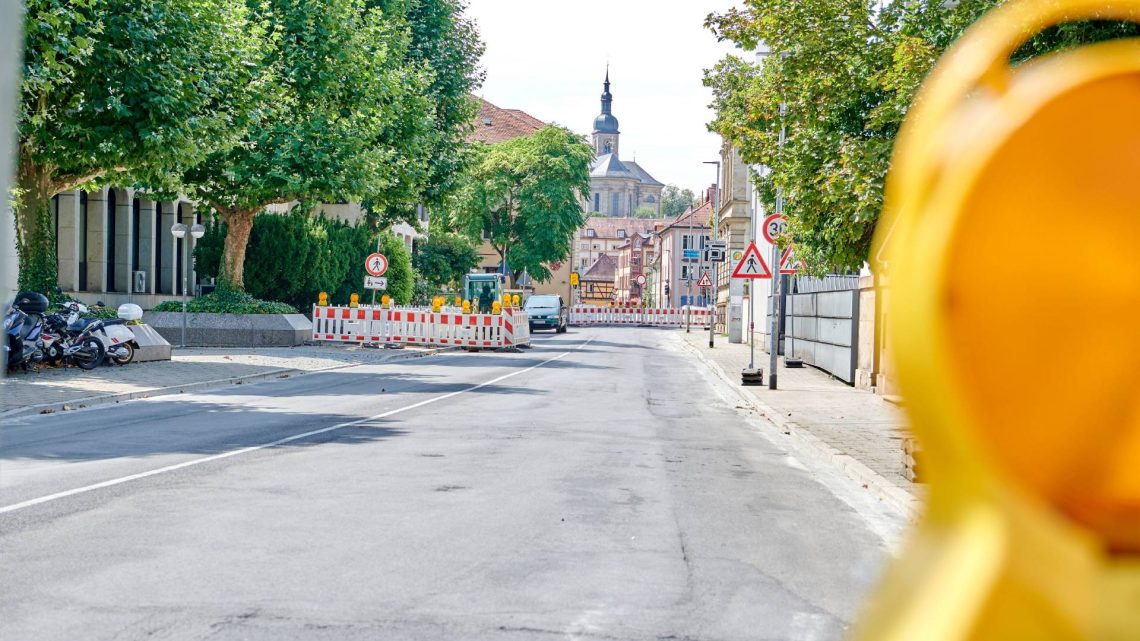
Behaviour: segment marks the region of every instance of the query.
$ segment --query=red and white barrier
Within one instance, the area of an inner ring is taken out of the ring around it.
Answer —
[[[599,325],[643,325],[663,327],[680,327],[685,325],[687,315],[691,313],[690,324],[707,327],[713,316],[711,308],[696,307],[666,308],[616,307],[577,305],[570,309],[570,324],[582,326]]]
[[[528,321],[524,311],[509,309],[500,314],[470,314],[428,311],[415,309],[390,309],[370,306],[344,307],[315,306],[313,312],[313,340],[333,342],[392,343],[419,345],[495,348],[529,345],[531,341]]]

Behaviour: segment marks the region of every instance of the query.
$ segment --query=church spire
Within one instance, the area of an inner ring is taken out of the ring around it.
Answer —
[[[594,134],[618,134],[618,121],[612,114],[612,107],[613,97],[610,91],[610,83],[608,64],[607,66],[604,84],[604,91],[601,97],[601,114],[595,119]]]

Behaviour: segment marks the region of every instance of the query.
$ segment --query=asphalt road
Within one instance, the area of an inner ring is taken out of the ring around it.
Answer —
[[[614,328],[542,336],[524,353],[463,353],[350,369],[206,393],[151,399],[91,410],[13,420],[0,427],[0,640],[180,639],[315,640],[394,639],[517,640],[528,639],[729,640],[841,638],[880,571],[902,522],[837,473],[788,448],[772,429],[734,407],[731,394],[679,349],[677,335],[665,330]]]

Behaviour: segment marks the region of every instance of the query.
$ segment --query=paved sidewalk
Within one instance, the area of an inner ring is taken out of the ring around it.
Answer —
[[[18,372],[0,382],[0,418],[36,411],[64,411],[104,403],[271,378],[280,378],[317,371],[433,354],[440,350],[409,348],[401,350],[366,349],[356,346],[333,345],[251,349],[209,348],[174,349],[172,361],[133,363],[126,366],[104,366],[91,371],[84,371],[74,367],[62,368],[46,367],[38,371]]]
[[[787,433],[804,441],[819,453],[842,467],[846,473],[912,517],[920,505],[922,486],[911,482],[904,476],[902,441],[905,424],[904,414],[896,405],[869,391],[857,390],[810,366],[799,369],[786,369],[781,358],[778,374],[778,389],[741,386],[740,372],[749,362],[749,345],[728,343],[726,337],[717,336],[714,349],[708,349],[708,332],[680,333],[684,348],[697,355],[728,383],[737,387],[743,398],[749,401],[757,411]],[[755,364],[767,374],[769,358],[768,353],[757,348]]]

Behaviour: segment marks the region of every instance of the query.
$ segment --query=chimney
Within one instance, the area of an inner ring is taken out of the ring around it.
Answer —
[[[710,203],[714,202],[716,195],[717,186],[715,182],[706,190],[705,202]]]

